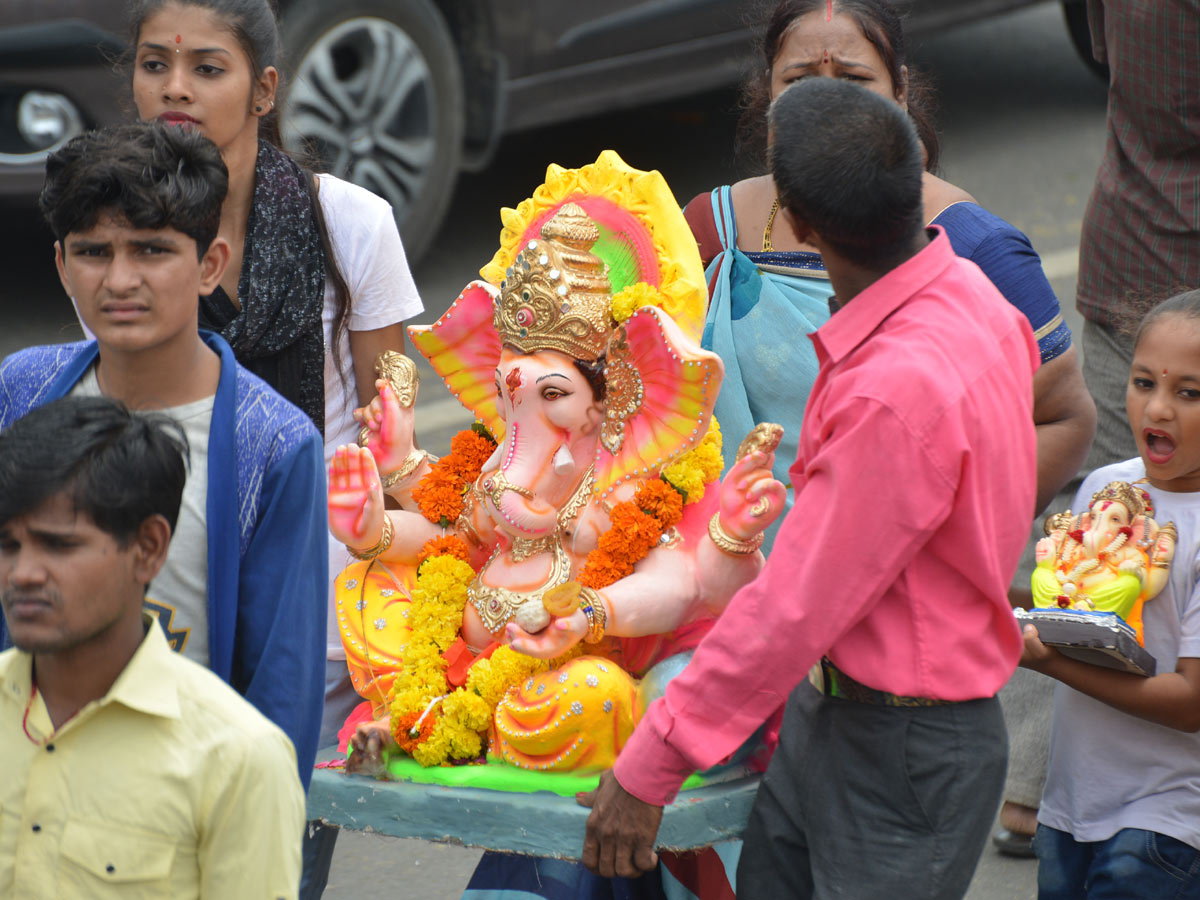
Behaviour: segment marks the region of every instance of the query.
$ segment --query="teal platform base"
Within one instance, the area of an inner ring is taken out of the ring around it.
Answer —
[[[578,860],[589,810],[570,798],[547,792],[521,793],[475,788],[383,781],[330,769],[315,770],[308,796],[308,819],[320,819],[343,828],[513,853]],[[741,837],[761,776],[744,775],[681,792],[676,801],[666,808],[658,838],[659,849],[690,850]]]

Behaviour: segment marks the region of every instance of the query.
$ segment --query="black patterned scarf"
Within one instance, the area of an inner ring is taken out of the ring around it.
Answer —
[[[221,287],[200,301],[200,327],[219,332],[230,344],[239,362],[264,380],[309,416],[323,435],[325,421],[323,307],[326,271],[324,251],[304,170],[285,153],[266,141],[260,141],[255,168],[255,187],[248,221],[238,292],[240,311]]]

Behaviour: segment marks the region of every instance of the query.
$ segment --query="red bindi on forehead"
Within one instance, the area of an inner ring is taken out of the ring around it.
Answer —
[[[175,35],[175,41],[177,44],[181,43],[182,39],[180,34]]]

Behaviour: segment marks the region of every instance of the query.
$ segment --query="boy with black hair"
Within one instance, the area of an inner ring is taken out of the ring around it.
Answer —
[[[237,364],[227,344],[218,336],[197,330],[199,297],[215,288],[231,255],[227,242],[216,236],[228,177],[217,147],[197,132],[154,124],[138,124],[84,134],[49,157],[41,206],[54,234],[59,275],[94,341],[26,349],[0,362],[0,429],[45,402],[64,396],[109,396],[135,409],[164,411],[184,428],[190,447],[190,467],[177,529],[166,560],[146,598],[173,649],[212,669],[289,735],[296,747],[301,781],[307,786],[315,754],[323,701],[325,607],[327,587],[325,483],[320,436],[302,413]]]
[[[144,592],[166,558],[186,479],[181,428],[165,416],[141,416],[106,398],[65,398],[34,410],[0,434],[0,603],[16,648],[0,653],[0,752],[5,776],[0,782],[0,897],[124,897],[133,889],[173,897],[253,898],[296,896],[304,802],[288,737],[210,672],[170,651],[162,632],[142,603]]]
[[[785,702],[778,746],[762,781],[746,832],[736,880],[740,897],[895,897],[959,899],[966,890],[1000,798],[1005,766],[1005,730],[996,694],[1015,669],[1022,643],[1006,594],[1026,537],[1037,486],[1031,386],[1039,355],[1029,325],[973,264],[957,257],[943,231],[923,229],[921,147],[904,111],[889,99],[835,79],[813,78],[789,86],[772,104],[772,172],[783,211],[798,240],[818,248],[835,290],[834,316],[811,336],[821,368],[809,398],[792,475],[796,496],[762,573],[735,596],[686,668],[649,709],[594,795],[582,859],[603,875],[630,875],[654,865],[653,842],[663,810],[688,774],[725,759]]]

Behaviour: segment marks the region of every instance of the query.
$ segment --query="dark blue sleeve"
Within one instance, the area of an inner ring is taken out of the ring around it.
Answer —
[[[267,470],[263,481],[257,524],[241,566],[232,683],[246,699],[284,731],[295,745],[301,782],[307,790],[316,753],[324,699],[326,640],[326,608],[329,590],[326,488],[322,446],[316,431]]]
[[[943,226],[957,255],[975,263],[1008,301],[1028,319],[1037,341],[1042,363],[1048,362],[1065,352],[1071,346],[1071,333],[1063,317],[1059,303],[1043,271],[1040,258],[1026,235],[1010,224],[974,204],[960,203],[949,207],[935,218],[934,223]]]

